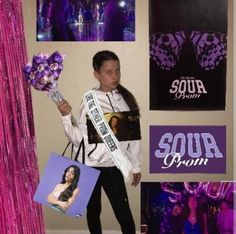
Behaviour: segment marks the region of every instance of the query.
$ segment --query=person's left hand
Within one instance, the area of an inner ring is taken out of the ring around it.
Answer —
[[[133,173],[133,180],[131,186],[132,186],[136,187],[139,183],[141,179],[141,173]]]

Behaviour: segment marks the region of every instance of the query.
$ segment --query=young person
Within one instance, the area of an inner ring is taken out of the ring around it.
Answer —
[[[233,234],[234,230],[233,223],[234,225],[234,216],[233,211],[230,207],[227,201],[228,200],[222,200],[219,207],[220,209],[218,213],[217,214],[217,226],[218,234]]]
[[[97,169],[100,170],[100,175],[87,207],[87,220],[90,233],[94,234],[98,234],[102,233],[102,228],[100,219],[101,207],[101,188],[103,188],[110,202],[116,217],[120,225],[123,234],[135,234],[135,225],[129,205],[126,189],[123,176],[121,172],[116,166],[109,153],[104,143],[92,144],[88,144],[88,133],[86,124],[87,114],[84,102],[82,103],[77,124],[77,126],[73,125],[72,120],[71,107],[67,101],[64,100],[58,104],[58,108],[61,113],[65,132],[71,142],[78,147],[84,140],[85,148],[85,156],[84,163]],[[121,75],[119,58],[114,52],[104,50],[96,53],[93,59],[94,76],[99,81],[99,88],[93,89],[103,112],[106,113],[138,110],[139,108],[133,95],[125,88],[120,83],[120,79]],[[140,140],[130,140],[128,141],[120,141],[119,146],[125,154],[132,166],[132,172],[133,176],[132,181],[132,186],[136,186],[139,184],[141,177],[141,163],[142,159],[141,150],[141,144]],[[80,157],[79,161],[83,161]]]
[[[183,223],[184,228],[183,233],[186,234],[208,234],[207,223],[207,217],[205,213],[203,211],[201,205],[195,196],[191,195],[190,195],[187,200],[187,203],[185,208],[183,212],[184,214],[184,225]]]

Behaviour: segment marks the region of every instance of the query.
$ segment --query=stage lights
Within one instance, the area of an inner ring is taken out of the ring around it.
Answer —
[[[125,7],[126,3],[124,0],[122,0],[119,2],[119,6],[123,8]]]

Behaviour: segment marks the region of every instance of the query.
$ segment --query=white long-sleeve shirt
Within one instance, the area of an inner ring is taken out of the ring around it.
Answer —
[[[87,112],[84,104],[82,102],[77,122],[77,126],[73,126],[71,119],[71,114],[66,116],[62,116],[62,122],[64,127],[65,133],[69,139],[77,148],[80,144],[82,139],[84,139],[85,147],[85,164],[89,166],[96,167],[111,167],[115,165],[108,152],[106,146],[102,143],[95,144],[88,144],[88,135],[86,122],[86,118]],[[128,106],[120,93],[116,90],[109,92],[104,92],[97,89],[94,89],[101,107],[104,113],[129,111],[130,110]],[[122,151],[128,158],[132,166],[132,172],[137,173],[141,171],[141,166],[143,157],[141,151],[141,140],[134,140],[130,141],[123,141],[119,142],[120,147]],[[77,159],[82,163],[82,158],[80,157]]]

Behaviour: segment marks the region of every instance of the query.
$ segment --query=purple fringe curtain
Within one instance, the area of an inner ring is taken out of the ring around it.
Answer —
[[[39,180],[39,172],[37,163],[35,138],[32,107],[31,99],[31,95],[29,87],[23,79],[22,72],[22,68],[27,62],[26,44],[25,42],[23,25],[22,4],[21,0],[0,0],[0,228],[1,234],[44,234],[45,232],[41,206],[33,201],[33,197]]]

